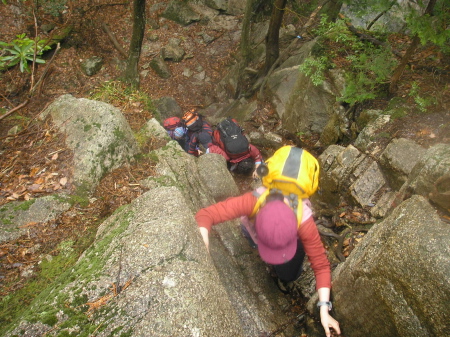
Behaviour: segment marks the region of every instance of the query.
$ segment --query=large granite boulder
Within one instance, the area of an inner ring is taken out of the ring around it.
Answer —
[[[119,109],[109,104],[84,98],[76,98],[71,95],[67,94],[58,98],[47,107],[39,116],[42,120],[50,115],[53,123],[61,133],[66,134],[66,146],[74,152],[73,165],[73,183],[76,187],[79,195],[88,196],[94,191],[101,178],[107,173],[134,159],[134,155],[138,153],[138,147],[132,131],[126,119]]]
[[[100,225],[95,241],[83,254],[72,268],[58,276],[52,285],[42,291],[18,321],[8,328],[3,336],[11,337],[17,335],[29,336],[86,335],[106,336],[117,335],[140,336],[224,336],[252,336],[268,334],[291,321],[294,315],[288,310],[289,302],[277,289],[266,270],[266,265],[257,257],[257,251],[250,247],[241,233],[238,221],[233,221],[219,225],[211,233],[211,254],[207,252],[193,216],[197,210],[215,201],[208,187],[203,183],[205,173],[199,173],[200,160],[184,152],[175,141],[171,141],[165,146],[149,154],[157,161],[158,175],[143,181],[150,190],[117,211]],[[213,179],[222,179],[221,186],[232,185],[237,188],[221,157],[212,155],[203,157],[201,161],[213,161],[207,174]],[[236,193],[232,188],[228,188],[229,193]],[[226,197],[226,192],[222,191],[222,197]]]
[[[345,336],[424,336],[422,337],[448,335],[450,315],[448,304],[450,300],[450,284],[448,276],[450,272],[450,233],[447,224],[443,222],[427,200],[420,196],[414,196],[404,202],[385,219],[373,227],[344,263],[339,265],[333,274],[333,289],[336,317],[340,322]]]

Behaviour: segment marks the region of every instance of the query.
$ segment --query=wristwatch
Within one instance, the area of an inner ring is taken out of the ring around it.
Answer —
[[[329,307],[329,311],[333,310],[332,309],[332,303],[329,301],[320,301],[317,303],[317,307],[320,308],[322,306],[327,305]]]

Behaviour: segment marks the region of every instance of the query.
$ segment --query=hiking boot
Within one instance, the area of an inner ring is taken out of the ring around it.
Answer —
[[[278,288],[282,293],[286,294],[290,294],[292,291],[294,287],[294,283],[292,282],[288,282],[281,280],[278,277],[275,281]]]

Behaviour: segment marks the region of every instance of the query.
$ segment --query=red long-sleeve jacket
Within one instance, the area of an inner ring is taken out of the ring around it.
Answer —
[[[211,144],[209,147],[209,153],[216,153],[221,155],[228,161],[226,162],[234,163],[232,164],[237,163],[247,158],[252,158],[255,163],[261,163],[262,161],[262,157],[260,152],[254,145],[250,144],[249,147],[249,152],[244,155],[244,156],[237,158],[235,158],[231,159],[224,150],[219,145],[215,144]]]
[[[330,264],[326,255],[325,249],[320,238],[316,225],[312,215],[302,222],[298,229],[298,236],[302,242],[305,251],[315,275],[316,281],[316,288],[331,288],[331,277]],[[241,196],[235,197],[231,197],[223,201],[201,209],[197,212],[195,217],[199,227],[207,228],[209,232],[212,226],[220,223],[238,218],[242,216],[250,216],[258,199],[250,191]]]

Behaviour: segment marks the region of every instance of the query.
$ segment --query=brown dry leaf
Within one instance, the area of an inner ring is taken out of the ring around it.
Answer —
[[[21,249],[19,250],[19,254],[20,254],[22,258],[28,253],[28,249],[26,248]]]
[[[354,215],[355,216],[361,216],[361,213],[355,211],[351,213]]]
[[[62,188],[62,186],[58,183],[57,183],[53,186],[53,190],[58,190]]]
[[[18,200],[12,196],[8,196],[6,199],[9,201],[13,201]]]
[[[44,183],[45,181],[46,180],[42,177],[40,177],[34,181],[34,184],[39,184],[39,185]]]
[[[33,184],[29,186],[28,189],[29,191],[33,192],[40,191],[42,187],[42,185],[40,184]]]
[[[60,179],[59,182],[62,186],[65,186],[66,185],[68,180],[67,177],[64,177]]]
[[[39,170],[41,170],[37,167],[33,167],[30,171],[30,177],[34,177]]]
[[[19,186],[15,193],[20,194],[21,194],[26,191],[26,187],[24,186]]]
[[[54,160],[58,159],[58,153],[55,153],[52,157],[51,159]]]
[[[342,218],[344,215],[345,217],[346,212],[343,212],[338,216]]]
[[[31,197],[29,193],[26,193],[24,196],[24,200],[28,201],[29,199],[30,201]]]
[[[30,222],[24,225],[19,226],[19,228],[31,227],[36,225],[39,223],[37,222]]]

